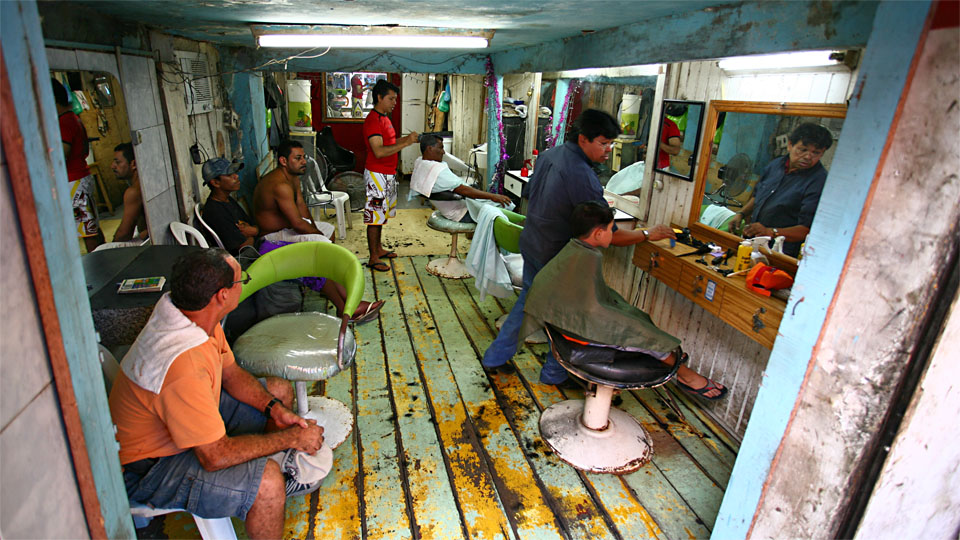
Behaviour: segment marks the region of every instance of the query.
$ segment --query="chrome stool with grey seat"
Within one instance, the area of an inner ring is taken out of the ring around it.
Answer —
[[[588,340],[547,324],[546,331],[554,357],[572,376],[587,383],[586,400],[568,400],[556,403],[544,410],[539,421],[541,436],[561,460],[581,470],[600,473],[625,474],[638,469],[651,458],[653,451],[652,442],[639,421],[625,411],[611,407],[614,390],[656,388],[675,378],[678,368],[688,359],[679,349],[673,366],[641,352],[618,349],[608,345],[592,344]]]
[[[443,216],[439,210],[434,210],[427,222],[428,227],[435,230],[451,234],[451,250],[449,256],[445,259],[436,259],[427,263],[426,270],[433,275],[444,278],[453,279],[464,279],[472,276],[465,264],[459,258],[457,248],[457,235],[463,233],[471,233],[475,231],[476,223],[464,223],[451,220]],[[429,199],[433,201],[447,201],[462,200],[461,195],[448,191],[432,193]]]
[[[315,312],[287,313],[275,315],[256,324],[237,338],[232,348],[238,364],[257,376],[276,376],[295,382],[298,415],[316,420],[324,429],[324,440],[333,450],[346,439],[352,429],[353,417],[350,408],[338,401],[325,397],[307,397],[306,382],[325,380],[348,368],[353,361],[357,348],[353,332],[349,326],[350,314],[357,309],[364,291],[364,274],[359,262],[353,253],[341,246],[324,242],[301,242],[280,247],[261,256],[245,270],[250,280],[244,283],[241,295],[241,302],[258,290],[278,281],[307,277],[325,277],[343,285],[347,294],[342,317]]]

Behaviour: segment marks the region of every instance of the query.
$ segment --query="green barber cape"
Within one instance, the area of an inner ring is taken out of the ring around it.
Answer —
[[[646,313],[635,307],[606,285],[602,272],[602,254],[600,250],[573,238],[537,275],[528,291],[525,306],[525,315],[520,334],[521,339],[541,328],[547,323],[597,343],[664,353],[672,351],[680,345],[680,340],[657,328]]]

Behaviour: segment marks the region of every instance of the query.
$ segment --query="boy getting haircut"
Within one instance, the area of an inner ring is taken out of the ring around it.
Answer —
[[[614,211],[610,208],[608,204],[597,201],[587,201],[577,205],[572,212],[570,223],[571,228],[574,238],[583,238],[589,235],[596,227],[604,228],[614,220]]]

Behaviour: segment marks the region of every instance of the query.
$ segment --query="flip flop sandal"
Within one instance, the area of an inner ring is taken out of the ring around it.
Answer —
[[[381,261],[371,264],[369,263],[365,263],[365,266],[372,269],[376,271],[387,272],[391,268],[387,264]]]
[[[375,302],[369,303],[366,310],[362,313],[358,315],[356,314],[350,319],[349,323],[357,325],[365,323],[377,318],[380,310],[384,304],[384,301],[380,300]]]
[[[380,257],[382,258],[389,259],[393,259],[398,257],[397,253],[394,251],[389,251]]]
[[[674,381],[686,392],[700,397],[707,400],[712,401],[718,400],[724,397],[727,394],[728,388],[718,386],[717,383],[707,378],[707,384],[702,387],[697,389],[685,384],[678,379]],[[714,389],[721,391],[718,395],[711,397],[704,395]]]

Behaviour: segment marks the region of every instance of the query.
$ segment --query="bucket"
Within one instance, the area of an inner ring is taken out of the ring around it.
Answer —
[[[290,80],[286,82],[287,93],[289,126],[291,131],[312,131],[311,108],[310,97],[311,81],[307,80]]]
[[[618,122],[620,125],[622,135],[629,138],[636,138],[639,123],[639,114],[641,102],[641,96],[633,94],[623,94],[618,116]]]

